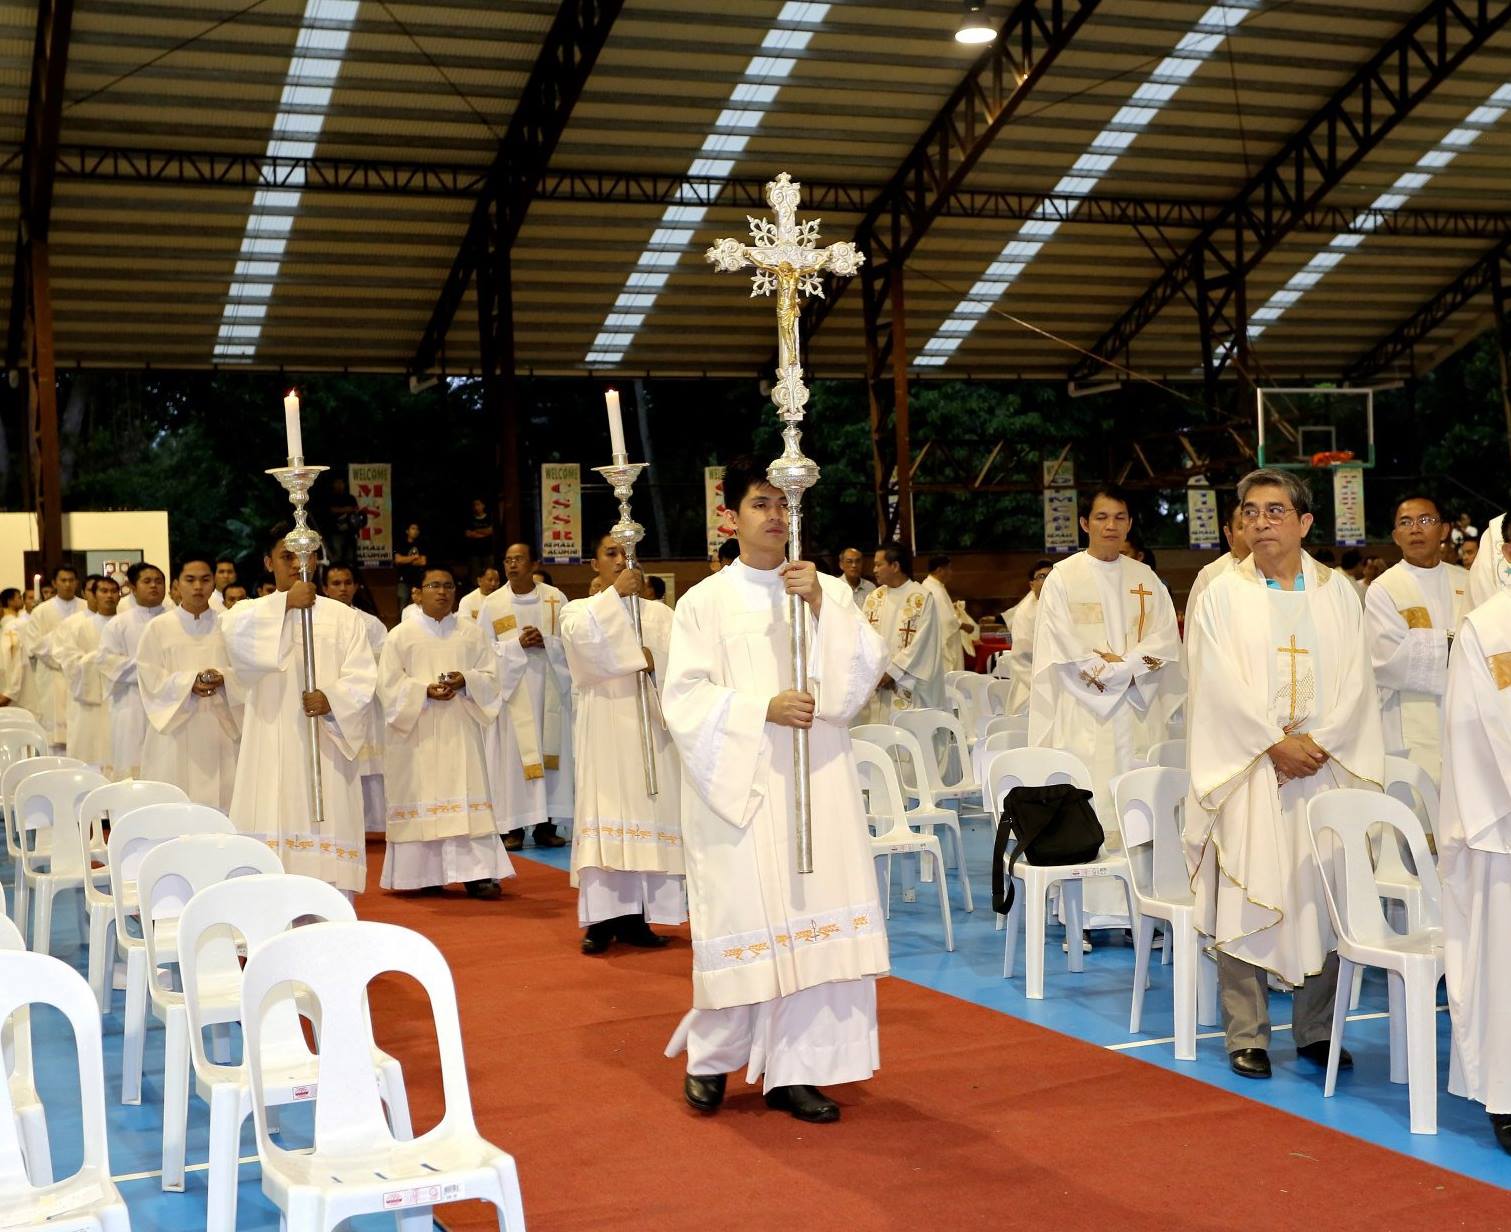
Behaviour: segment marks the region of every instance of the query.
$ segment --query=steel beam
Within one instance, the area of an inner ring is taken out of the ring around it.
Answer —
[[[501,243],[495,216],[491,216],[476,263],[481,381],[484,406],[497,431],[496,448],[496,516],[506,544],[525,540],[519,449],[519,421],[521,408],[515,351],[510,247]]]
[[[468,228],[411,364],[415,372],[429,371],[443,351],[445,338],[470,282],[482,248],[478,240],[491,225],[499,247],[511,248],[567,123],[621,9],[624,0],[563,0],[520,98],[476,204]]]
[[[1072,369],[1072,380],[1086,381],[1102,373],[1103,361],[1126,361],[1133,340],[1170,302],[1191,287],[1202,305],[1217,345],[1215,363],[1219,376],[1231,353],[1236,332],[1228,310],[1238,284],[1412,111],[1511,20],[1511,0],[1429,0],[1245,185],[1222,210],[1091,348],[1097,358],[1084,359]]]
[[[1500,276],[1501,267],[1511,260],[1511,233],[1442,289],[1430,300],[1346,369],[1342,378],[1349,384],[1364,384],[1387,372],[1403,358],[1409,359],[1415,347],[1471,301],[1494,287],[1494,280]]]
[[[1497,356],[1504,418],[1507,429],[1507,446],[1511,450],[1511,313],[1507,301],[1507,279],[1499,261],[1493,264],[1491,284]]]

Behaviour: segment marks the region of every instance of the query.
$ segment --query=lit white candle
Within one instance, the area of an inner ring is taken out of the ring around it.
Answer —
[[[40,572],[33,575],[33,581],[34,601],[39,604],[42,600],[42,582],[43,576]]]
[[[303,451],[300,418],[300,403],[297,391],[291,390],[284,399],[285,421],[287,444],[287,455],[290,459],[303,457]]]
[[[611,453],[616,461],[622,457],[627,457],[624,436],[619,393],[611,388],[605,393],[611,444]]]

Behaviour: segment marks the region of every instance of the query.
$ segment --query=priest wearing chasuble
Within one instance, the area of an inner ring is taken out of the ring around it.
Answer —
[[[1147,565],[1121,554],[1133,522],[1127,498],[1114,488],[1096,492],[1079,524],[1089,540],[1087,549],[1055,565],[1041,590],[1035,619],[1029,711],[1029,745],[1069,751],[1086,765],[1092,776],[1096,807],[1105,824],[1112,823],[1111,778],[1134,767],[1138,735],[1134,717],[1145,714],[1171,676],[1170,666],[1180,659],[1181,648],[1174,610],[1166,587]]]
[[[1501,590],[1475,609],[1464,621],[1450,658],[1445,699],[1442,804],[1437,830],[1448,999],[1460,1065],[1450,1072],[1449,1090],[1485,1105],[1498,1144],[1511,1153],[1511,947],[1511,591]],[[1502,545],[1500,562],[1511,567],[1511,550]]]
[[[667,1053],[689,1050],[684,1095],[695,1108],[712,1113],[722,1101],[727,1073],[745,1067],[749,1082],[764,1076],[766,1102],[807,1121],[837,1120],[840,1110],[817,1086],[866,1079],[878,1065],[875,977],[888,971],[887,939],[848,728],[887,665],[887,648],[859,615],[844,581],[820,576],[809,562],[786,563],[787,501],[746,459],[725,468],[725,502],[736,511],[740,559],[689,590],[676,607],[662,706],[682,762],[682,820],[693,943],[694,1010],[681,1023]],[[810,731],[813,873],[795,872],[793,728]],[[813,683],[809,694],[794,691],[786,607],[788,593],[806,600]]]
[[[878,585],[865,600],[861,611],[866,622],[885,641],[889,662],[876,690],[856,719],[856,723],[890,723],[894,712],[905,709],[946,708],[944,634],[937,607],[927,590],[912,579],[913,557],[910,549],[894,540],[883,545],[875,552],[874,569]]]
[[[1365,620],[1372,661],[1381,695],[1384,748],[1389,753],[1407,757],[1438,780],[1441,767],[1442,696],[1446,685],[1450,646],[1469,607],[1467,569],[1441,561],[1440,550],[1450,531],[1433,499],[1414,495],[1397,503],[1393,536],[1404,558],[1383,573],[1365,592]]]
[[[1290,472],[1258,469],[1241,480],[1237,489],[1251,554],[1247,561],[1214,580],[1188,617],[1192,680],[1189,752],[1192,791],[1185,808],[1184,837],[1197,900],[1196,922],[1216,953],[1224,1029],[1231,1068],[1242,1077],[1268,1078],[1271,1073],[1267,975],[1274,975],[1294,988],[1293,1033],[1298,1055],[1321,1066],[1327,1064],[1337,967],[1336,943],[1306,823],[1306,803],[1320,792],[1339,787],[1378,787],[1384,775],[1379,709],[1358,596],[1344,575],[1320,565],[1301,549],[1312,522],[1307,486]],[[1352,1065],[1345,1050],[1339,1066]]]

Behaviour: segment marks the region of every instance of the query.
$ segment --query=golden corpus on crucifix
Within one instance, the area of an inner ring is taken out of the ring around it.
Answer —
[[[804,492],[816,484],[820,468],[801,452],[801,427],[809,392],[803,382],[798,327],[802,296],[823,295],[820,275],[826,272],[842,276],[855,275],[864,259],[852,243],[844,242],[818,248],[819,220],[795,221],[801,188],[785,171],[766,186],[766,199],[777,220],[748,217],[752,244],[726,237],[707,250],[707,259],[722,271],[735,271],[754,266],[751,297],[776,295],[778,331],[778,364],[772,397],[783,426],[784,454],[769,465],[767,478],[789,501],[788,559],[801,560],[801,502]],[[801,874],[812,872],[811,814],[808,731],[794,728],[796,867]],[[787,598],[795,690],[808,690],[808,650],[803,600],[793,594]]]

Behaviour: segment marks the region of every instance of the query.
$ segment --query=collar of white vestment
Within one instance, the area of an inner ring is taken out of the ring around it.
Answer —
[[[1334,570],[1318,562],[1303,550],[1301,554],[1301,577],[1303,581],[1302,589],[1306,591],[1314,591],[1328,584],[1334,576]],[[1245,581],[1268,588],[1270,581],[1262,572],[1254,555],[1251,555],[1234,566],[1234,572]]]

